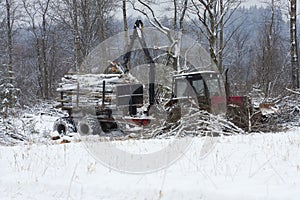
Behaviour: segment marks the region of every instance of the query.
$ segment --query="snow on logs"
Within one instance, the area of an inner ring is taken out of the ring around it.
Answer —
[[[136,80],[131,78],[133,77],[129,74],[67,74],[62,78],[62,82],[59,85],[57,91],[61,93],[61,96],[56,100],[61,103],[61,107],[67,109],[72,109],[74,106],[81,107],[100,105],[102,104],[103,91],[105,94],[105,98],[104,102],[106,106],[116,99],[114,92],[116,85],[136,82]],[[105,81],[105,87],[102,86]]]

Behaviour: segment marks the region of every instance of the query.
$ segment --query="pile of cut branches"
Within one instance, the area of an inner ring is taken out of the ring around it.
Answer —
[[[0,118],[0,145],[13,145],[17,144],[21,142],[28,141],[28,139],[25,135],[21,134],[13,120]]]
[[[285,94],[285,95],[268,101],[274,105],[275,105],[275,112],[263,115],[259,109],[255,111],[251,118],[252,128],[252,132],[275,132],[288,130],[289,126],[300,126],[300,92],[294,91],[289,90],[289,94]]]
[[[209,113],[205,111],[198,110],[198,111],[188,115],[182,116],[178,122],[174,123],[167,123],[163,126],[153,130],[146,134],[152,138],[166,138],[176,136],[180,137],[189,136],[212,136],[229,135],[244,134],[245,132],[234,124],[226,119],[226,117],[221,115],[214,115]]]

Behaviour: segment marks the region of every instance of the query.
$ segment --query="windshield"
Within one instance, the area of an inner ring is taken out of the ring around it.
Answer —
[[[186,96],[187,82],[187,81],[183,79],[180,79],[176,80],[176,97],[184,97]]]
[[[176,97],[182,97],[195,96],[195,95],[199,97],[202,96],[206,96],[205,93],[205,84],[203,79],[201,78],[203,77],[197,77],[197,79],[189,79],[191,80],[183,79],[176,79],[176,86],[175,90]]]
[[[209,89],[210,96],[221,96],[221,93],[219,85],[219,80],[217,79],[211,79],[207,80],[207,85]]]
[[[205,92],[204,83],[203,79],[199,79],[201,80],[194,80],[191,82],[192,86],[194,89],[198,97],[199,96],[205,96]]]
[[[224,93],[220,85],[219,75],[215,74],[197,74],[195,75],[190,75],[184,78],[180,78],[176,79],[176,83],[175,94],[178,97],[184,97],[196,95],[199,97],[204,96],[224,96]]]

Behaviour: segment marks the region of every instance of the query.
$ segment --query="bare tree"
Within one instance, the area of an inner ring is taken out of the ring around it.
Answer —
[[[135,1],[131,1],[131,3],[134,9],[135,10],[143,14],[148,20],[150,24],[162,33],[167,36],[171,44],[173,44],[174,52],[174,53],[169,52],[170,56],[174,59],[174,68],[178,70],[176,71],[181,71],[180,60],[180,50],[182,33],[184,30],[184,21],[188,7],[188,1],[190,0],[186,0],[182,1],[182,5],[180,5],[175,1],[177,0],[173,0],[173,5],[177,7],[175,8],[174,9],[174,17],[173,22],[174,20],[173,27],[177,29],[177,25],[178,17],[179,15],[179,33],[177,37],[174,37],[174,35],[172,35],[172,30],[169,28],[163,25],[159,18],[157,16],[154,10],[151,6],[151,2],[149,2],[141,0],[137,0],[137,2]],[[178,9],[177,5],[178,6],[181,6],[181,13],[177,13]]]
[[[109,30],[111,30],[108,24],[111,23],[109,19],[112,12],[116,7],[115,4],[116,1],[106,0],[62,0],[60,1],[56,1],[53,6],[56,12],[55,16],[53,16],[58,23],[63,24],[68,31],[72,33],[74,38],[73,40],[75,71],[80,71],[80,68],[83,61],[84,57],[88,55],[93,48],[106,39],[109,35]]]
[[[37,13],[38,14],[37,10],[33,10],[32,6],[28,1],[24,0],[22,0],[23,7],[28,18],[28,20],[24,20],[28,23],[29,30],[30,28],[30,33],[34,36],[35,40],[34,45],[35,45],[36,61],[35,65],[36,69],[37,69],[35,73],[36,73],[38,77],[37,79],[39,91],[37,94],[40,94],[42,97],[44,93],[43,86],[43,81],[42,76],[43,72],[41,56],[40,47],[40,42],[39,38],[40,38],[37,30],[36,17]]]
[[[51,11],[50,6],[51,0],[40,0],[33,2],[26,0],[22,0],[23,7],[27,16],[26,17],[27,26],[34,38],[35,43],[34,47],[36,54],[36,65],[38,76],[38,80],[40,91],[41,96],[45,99],[49,99],[51,96],[51,90],[53,81],[50,79],[53,79],[53,70],[54,66],[52,65],[50,53],[51,46],[49,43],[49,38],[51,34],[51,25],[52,21],[50,13]]]
[[[105,28],[106,29],[109,28],[105,25],[107,24],[107,20],[109,20],[109,16],[112,11],[117,7],[116,1],[112,0],[96,0],[97,9],[98,19],[99,26],[100,42],[103,42],[107,37]],[[125,11],[126,9],[126,1],[123,1],[123,8],[125,5]],[[124,9],[123,11],[123,17],[124,15]],[[126,15],[126,12],[125,13]]]
[[[43,6],[41,3],[42,20],[42,24],[41,31],[42,29],[41,35],[42,33],[41,44],[42,60],[43,64],[43,74],[44,86],[43,84],[44,92],[44,97],[45,99],[49,99],[49,70],[47,54],[47,14],[49,7],[50,0],[45,1],[47,2],[43,2]]]
[[[186,17],[186,13],[188,9],[189,0],[185,0],[181,1],[177,0],[173,0],[173,8],[174,12],[173,17],[173,29],[176,31],[180,30],[178,31],[184,32],[184,18]]]
[[[248,92],[251,86],[249,86],[248,81],[253,73],[249,70],[252,69],[247,65],[249,65],[247,61],[249,59],[245,59],[246,56],[250,56],[247,53],[249,52],[250,34],[249,32],[241,31],[237,31],[232,35],[232,39],[228,45],[229,46],[227,50],[231,52],[231,53],[225,58],[231,62],[226,64],[230,65],[230,75],[226,78],[230,78],[230,86],[231,86],[230,90],[234,91],[234,95],[247,95],[247,90]],[[230,94],[230,91],[227,93]]]
[[[261,28],[260,37],[257,45],[259,49],[256,56],[257,60],[256,67],[257,84],[258,82],[266,98],[276,95],[280,92],[285,83],[281,83],[284,77],[284,73],[283,72],[287,65],[286,60],[287,54],[285,53],[289,51],[285,48],[283,43],[284,39],[282,35],[282,29],[281,25],[283,20],[282,19],[281,10],[280,8],[281,4],[280,0],[270,0],[269,2],[265,2],[267,6],[266,12],[263,17],[263,22]],[[273,89],[276,88],[276,91]]]
[[[212,61],[218,66],[219,71],[223,73],[223,51],[225,46],[224,35],[223,37],[224,31],[224,27],[227,23],[235,11],[241,4],[241,0],[192,0],[193,8],[191,13],[197,15],[198,19],[204,28],[200,27],[201,31],[205,36],[208,41],[209,45],[209,50]]]

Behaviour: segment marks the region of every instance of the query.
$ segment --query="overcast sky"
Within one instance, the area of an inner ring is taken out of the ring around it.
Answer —
[[[168,11],[166,11],[166,7],[168,7],[168,4],[165,3],[167,2],[162,0],[162,2],[166,2],[156,5],[151,5],[157,17],[161,17],[165,15],[168,15]],[[266,6],[266,3],[262,3],[265,2],[272,1],[270,0],[243,0],[244,2],[240,5],[246,7],[255,6],[255,5],[259,7],[262,6]],[[142,17],[142,14],[138,12],[133,10],[130,4],[127,5],[128,16],[130,16],[134,18],[137,18]],[[121,19],[123,18],[122,14],[121,5],[117,12],[116,11],[116,16],[117,16]],[[286,7],[283,12],[284,12],[284,15],[288,13],[288,4],[287,0],[282,0],[283,3],[286,4]],[[173,11],[169,11],[171,16],[172,14],[173,16]],[[300,12],[298,8],[298,13],[300,13]],[[156,1],[159,2],[159,0]],[[299,7],[299,4],[298,5]]]
[[[247,0],[243,3],[241,4],[243,5],[248,6],[252,6],[257,5],[259,6],[262,5],[261,0]]]
[[[161,3],[163,4],[155,5],[151,5],[151,6],[155,12],[155,13],[157,16],[161,15],[165,15],[167,14],[166,7],[168,7],[166,3]],[[264,4],[260,2],[264,1],[262,0],[242,0],[244,1],[241,6],[243,6],[248,7],[258,5],[256,6],[261,6]],[[127,7],[128,15],[134,17],[138,17],[142,15],[136,11],[133,10],[130,4],[128,4]],[[123,17],[122,14],[121,7],[118,12],[117,10],[117,16],[121,18]],[[173,12],[170,13],[173,15]],[[161,1],[164,2],[166,1]],[[159,2],[158,0],[157,2]]]

